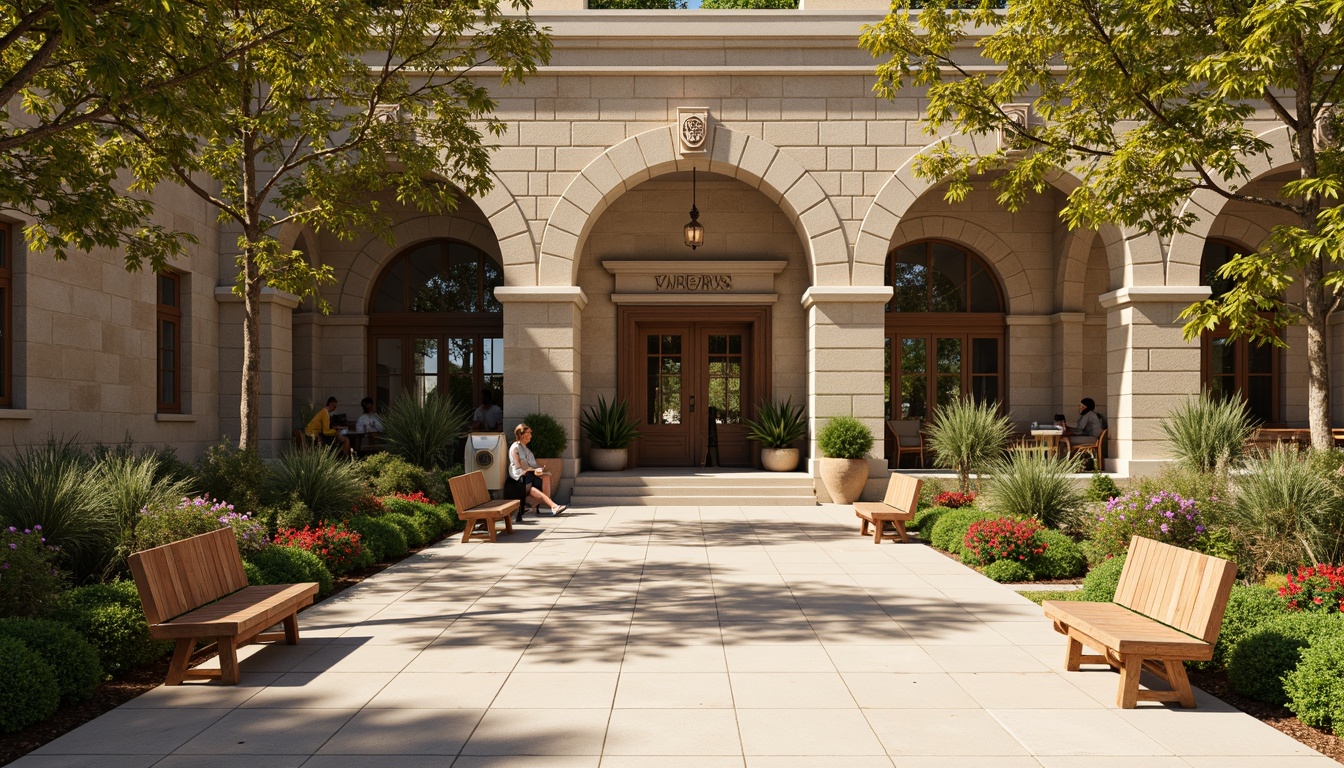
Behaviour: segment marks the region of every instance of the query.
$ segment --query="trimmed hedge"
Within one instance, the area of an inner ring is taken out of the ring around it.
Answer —
[[[50,717],[57,709],[60,699],[60,689],[53,669],[38,652],[14,637],[0,637],[0,731],[13,732]]]
[[[1101,561],[1085,576],[1079,599],[1084,601],[1101,602],[1113,602],[1121,574],[1127,555],[1120,555]]]
[[[971,526],[976,522],[983,520],[995,520],[1004,517],[1002,515],[974,507],[963,507],[952,510],[941,516],[933,527],[930,541],[934,547],[957,555],[961,554],[965,537]]]
[[[120,581],[81,587],[67,591],[61,598],[61,606],[53,617],[68,625],[87,641],[97,652],[103,672],[113,675],[145,665],[165,655],[172,647],[172,641],[158,641],[150,637],[140,600],[133,582]]]
[[[1212,661],[1195,663],[1196,668],[1220,668],[1227,667],[1232,650],[1245,636],[1270,619],[1288,613],[1287,608],[1274,589],[1260,585],[1249,585],[1235,584],[1230,593]]]
[[[1005,559],[994,561],[984,568],[983,573],[988,577],[999,583],[1023,582],[1033,580],[1036,576],[1026,565],[1018,561]]]
[[[1344,736],[1344,636],[1332,636],[1317,641],[1303,650],[1297,667],[1285,677],[1283,686],[1288,699],[1288,707],[1307,725],[1322,728],[1331,727],[1336,736]]]
[[[85,700],[91,696],[101,680],[102,674],[97,651],[73,629],[57,621],[35,619],[12,618],[0,620],[0,637],[9,637],[20,641],[39,654],[54,672],[61,702],[68,703]]]
[[[400,527],[382,517],[359,516],[350,518],[346,523],[348,529],[360,534],[362,543],[370,553],[375,563],[405,556],[408,550],[406,538]]]
[[[953,511],[952,508],[940,506],[930,506],[919,508],[912,521],[907,527],[911,530],[919,531],[923,539],[927,540],[931,537],[933,528],[942,516]]]
[[[425,546],[428,540],[421,523],[413,516],[400,513],[388,513],[380,518],[397,526],[402,532],[405,537],[407,546],[412,549],[417,549]]]
[[[1283,706],[1289,701],[1282,679],[1297,667],[1305,648],[1333,638],[1344,637],[1344,613],[1293,612],[1271,618],[1244,636],[1231,651],[1228,664],[1228,675],[1233,687],[1238,693],[1263,702]]]
[[[259,570],[261,584],[285,584],[315,582],[319,584],[319,595],[329,594],[334,589],[334,580],[332,574],[317,555],[302,549],[280,546],[271,546],[249,555],[248,560]]]
[[[1038,578],[1053,579],[1071,578],[1084,574],[1087,569],[1087,559],[1080,545],[1061,531],[1046,528],[1037,533],[1039,538],[1047,546],[1043,553],[1030,559],[1028,566]]]

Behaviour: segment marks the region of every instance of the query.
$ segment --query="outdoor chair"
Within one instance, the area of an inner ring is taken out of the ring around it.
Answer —
[[[892,455],[893,468],[901,468],[901,457],[906,454],[915,454],[918,458],[918,468],[924,468],[924,438],[922,432],[922,422],[918,420],[888,420],[887,424],[895,439]]]

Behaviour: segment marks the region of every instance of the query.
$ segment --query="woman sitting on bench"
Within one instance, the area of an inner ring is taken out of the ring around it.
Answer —
[[[509,468],[510,476],[524,487],[523,500],[515,517],[516,522],[522,521],[525,508],[530,505],[539,508],[543,504],[548,507],[551,515],[559,515],[568,508],[564,505],[558,505],[549,497],[550,475],[537,464],[534,454],[526,445],[532,440],[532,430],[525,424],[520,424],[514,429],[515,441],[509,449],[510,464]]]

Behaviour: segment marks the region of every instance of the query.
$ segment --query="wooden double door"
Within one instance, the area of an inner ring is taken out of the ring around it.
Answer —
[[[757,450],[747,438],[746,420],[753,418],[759,394],[768,391],[768,308],[679,307],[657,308],[624,308],[619,319],[621,332],[618,355],[620,396],[628,400],[642,435],[633,447],[632,458],[635,466],[704,466],[712,435],[717,443],[718,466],[747,467],[755,465]]]

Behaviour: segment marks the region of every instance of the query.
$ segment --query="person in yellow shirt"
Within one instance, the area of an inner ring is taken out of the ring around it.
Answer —
[[[339,447],[340,455],[349,458],[351,449],[350,442],[344,431],[338,431],[331,426],[330,417],[338,405],[337,397],[328,397],[326,406],[317,412],[305,429],[305,434],[320,441],[324,444],[336,443]]]

